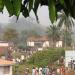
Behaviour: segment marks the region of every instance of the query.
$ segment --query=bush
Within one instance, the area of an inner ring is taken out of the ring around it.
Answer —
[[[30,59],[29,57],[28,63],[31,64],[33,64],[39,66],[46,66],[46,65],[56,62],[59,58],[60,60],[60,57],[65,55],[65,50],[60,48],[61,49],[50,49],[42,51],[37,52],[32,55]]]

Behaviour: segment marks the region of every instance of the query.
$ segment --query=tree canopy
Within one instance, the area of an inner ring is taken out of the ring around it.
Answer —
[[[33,64],[39,66],[46,66],[52,64],[53,64],[62,57],[60,56],[63,56],[64,58],[65,52],[65,50],[63,49],[47,49],[49,50],[40,51],[35,53],[29,58],[27,62],[30,64]]]
[[[7,9],[10,17],[11,16],[16,15],[17,17],[17,19],[22,11],[23,16],[25,17],[29,16],[29,12],[30,12],[32,8],[35,14],[37,19],[38,19],[37,14],[37,10],[40,3],[41,6],[46,5],[47,5],[49,9],[49,14],[52,24],[57,18],[57,12],[61,10],[63,10],[67,16],[69,15],[73,17],[74,19],[75,17],[75,0],[0,0],[0,12],[2,12],[4,8],[4,5]]]

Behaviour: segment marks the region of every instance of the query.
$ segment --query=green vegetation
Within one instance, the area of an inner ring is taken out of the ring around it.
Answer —
[[[3,35],[3,39],[7,41],[15,42],[17,40],[18,34],[16,30],[12,28],[6,28]]]
[[[33,64],[39,66],[45,66],[50,64],[54,64],[54,61],[55,63],[58,59],[62,58],[60,57],[65,55],[64,49],[47,49],[49,50],[40,51],[36,53],[35,53],[30,57],[32,58],[29,58],[28,62],[29,64]]]
[[[60,32],[61,32],[59,28],[57,27],[59,26],[54,25],[50,25],[47,30],[48,30],[47,33],[49,38],[52,42],[53,43],[53,47],[55,47],[56,40],[57,42],[59,40],[61,35]]]
[[[51,64],[55,64],[55,62],[59,59],[60,61],[61,56],[64,56],[65,52],[64,54],[64,49],[62,48],[57,48],[55,49],[50,49],[42,51],[37,52],[32,55],[27,61],[28,62],[25,61],[19,64],[14,65],[13,69],[14,75],[18,74],[19,75],[25,75],[25,72],[26,68],[29,68],[30,74],[31,75],[32,68],[35,66],[35,67],[39,67],[42,66],[43,67]],[[59,68],[59,65],[54,65],[57,67],[58,66]]]
[[[0,12],[2,12],[4,8],[4,5],[6,7],[10,16],[16,15],[17,17],[17,19],[22,11],[23,16],[25,17],[29,16],[29,14],[32,8],[35,14],[37,19],[38,19],[37,14],[37,12],[39,4],[42,6],[45,5],[47,5],[49,9],[49,15],[52,23],[54,23],[55,19],[56,21],[57,16],[57,12],[61,10],[63,10],[65,12],[66,16],[70,16],[69,15],[73,17],[74,19],[75,17],[75,0],[34,0],[36,1],[32,0],[24,0],[22,3],[22,0],[0,0]],[[29,9],[28,7],[29,5]]]

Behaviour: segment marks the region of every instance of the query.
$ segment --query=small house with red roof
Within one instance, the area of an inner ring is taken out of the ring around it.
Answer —
[[[12,65],[14,65],[14,63],[15,62],[11,61],[0,59],[0,75],[13,75],[12,70]]]

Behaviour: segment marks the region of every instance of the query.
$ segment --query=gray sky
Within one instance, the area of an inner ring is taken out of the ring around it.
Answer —
[[[49,19],[48,11],[48,7],[46,6],[42,6],[40,9],[40,6],[39,6],[37,14],[38,14],[40,24],[48,26],[50,22]],[[4,23],[9,23],[12,18],[13,17],[9,17],[9,15],[5,7],[4,9],[4,13],[2,13],[4,14],[0,13],[0,23],[6,24]],[[34,15],[33,11],[31,11],[30,16],[31,17],[35,19],[35,15]],[[21,14],[20,17],[23,17]]]

